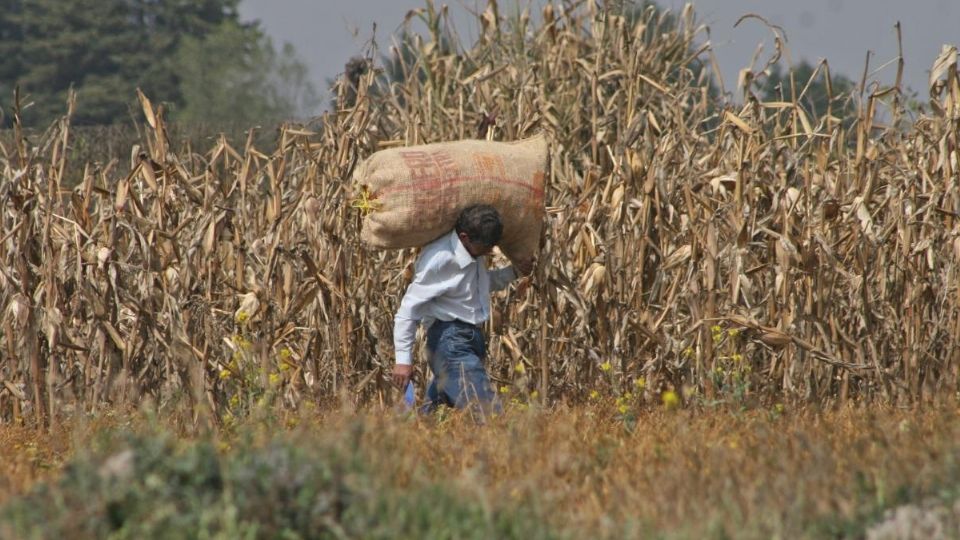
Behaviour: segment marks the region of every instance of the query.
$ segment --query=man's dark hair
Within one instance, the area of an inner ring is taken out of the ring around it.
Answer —
[[[465,233],[472,242],[488,246],[493,246],[499,243],[502,237],[503,227],[498,211],[493,206],[480,204],[468,207],[461,212],[456,224],[456,233]]]

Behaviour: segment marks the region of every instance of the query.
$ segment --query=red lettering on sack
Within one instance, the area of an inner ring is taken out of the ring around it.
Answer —
[[[459,168],[453,158],[446,151],[438,151],[433,154],[434,161],[440,172],[440,176],[444,179],[453,179],[459,177],[460,173]]]
[[[412,178],[418,180],[436,180],[439,176],[439,171],[436,167],[433,160],[428,152],[420,151],[401,151],[400,155],[408,169]]]
[[[478,154],[474,156],[474,161],[479,174],[482,176],[497,177],[506,177],[504,164],[502,158],[494,154]]]

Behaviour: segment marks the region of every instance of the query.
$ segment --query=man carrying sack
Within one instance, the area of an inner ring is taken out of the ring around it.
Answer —
[[[413,372],[412,353],[418,324],[422,323],[427,329],[428,361],[434,376],[426,392],[427,403],[424,410],[431,411],[444,405],[461,409],[478,404],[483,411],[501,410],[484,365],[486,353],[485,339],[480,325],[490,317],[490,293],[504,289],[519,275],[528,275],[532,269],[532,259],[516,261],[512,266],[491,271],[487,269],[486,257],[501,240],[503,229],[500,214],[491,205],[474,205],[462,210],[453,231],[426,245],[415,263],[415,275],[404,296],[395,317],[394,339],[396,360],[392,379],[402,389],[407,385]]]
[[[386,249],[423,248],[415,266],[415,275],[396,314],[394,334],[396,361],[392,379],[403,389],[406,385],[405,402],[411,406],[413,399],[408,385],[412,371],[412,351],[419,322],[427,328],[427,350],[434,378],[427,391],[427,411],[444,404],[462,409],[471,403],[498,410],[484,364],[486,349],[480,325],[490,317],[490,292],[503,289],[519,274],[529,274],[539,246],[543,223],[549,147],[543,134],[511,142],[467,140],[385,149],[374,153],[357,166],[352,176],[356,197],[353,205],[363,213],[361,240],[372,247]],[[485,257],[495,244],[514,266],[488,272]]]

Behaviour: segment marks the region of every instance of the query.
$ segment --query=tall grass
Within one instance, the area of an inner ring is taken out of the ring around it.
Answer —
[[[208,152],[184,151],[170,136],[160,110],[140,96],[147,125],[142,154],[98,166],[68,159],[73,139],[69,112],[42,137],[26,140],[16,125],[14,140],[0,144],[0,196],[4,202],[0,243],[0,416],[53,424],[60,413],[149,398],[165,404],[182,398],[227,420],[264,401],[295,409],[307,401],[390,402],[391,324],[414,253],[373,251],[360,244],[350,175],[357,162],[379,148],[480,136],[507,141],[545,131],[551,144],[547,220],[536,276],[497,299],[490,333],[490,371],[498,385],[513,385],[553,403],[638,390],[645,403],[657,403],[664,394],[685,404],[868,401],[911,403],[953,397],[958,390],[960,315],[956,285],[960,246],[957,146],[960,90],[955,49],[945,49],[932,72],[929,105],[914,119],[904,113],[899,85],[867,84],[858,99],[860,116],[851,126],[828,114],[819,118],[800,107],[804,82],[796,81],[795,101],[763,103],[746,87],[742,106],[717,98],[708,81],[710,48],[696,44],[703,31],[690,7],[675,15],[579,2],[547,5],[536,22],[526,14],[505,19],[492,0],[478,19],[478,42],[461,44],[432,2],[411,16],[426,24],[426,36],[412,41],[387,80],[374,65],[338,82],[337,108],[312,125],[284,127],[272,152],[260,151],[252,133],[241,146],[221,137]]]

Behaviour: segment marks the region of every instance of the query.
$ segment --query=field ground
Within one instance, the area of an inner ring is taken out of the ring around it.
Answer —
[[[514,408],[482,427],[456,415],[422,420],[377,412],[316,411],[293,416],[256,415],[227,429],[197,429],[192,422],[140,413],[100,414],[95,421],[77,421],[54,437],[11,426],[0,427],[0,495],[3,521],[44,538],[82,529],[95,537],[107,530],[129,538],[166,529],[164,496],[173,497],[173,506],[219,508],[225,499],[228,518],[199,516],[186,530],[207,530],[225,537],[243,529],[257,538],[285,531],[310,535],[310,527],[318,526],[329,536],[415,536],[427,530],[443,535],[551,537],[778,538],[873,537],[903,537],[905,529],[924,536],[956,537],[959,531],[954,504],[960,494],[960,411],[953,405],[921,410],[848,407],[834,411],[769,409],[752,411],[665,409],[617,412],[611,402],[548,410]],[[319,521],[309,522],[297,510],[333,500]],[[124,478],[122,488],[108,482],[112,474]],[[117,500],[126,504],[118,519]]]

